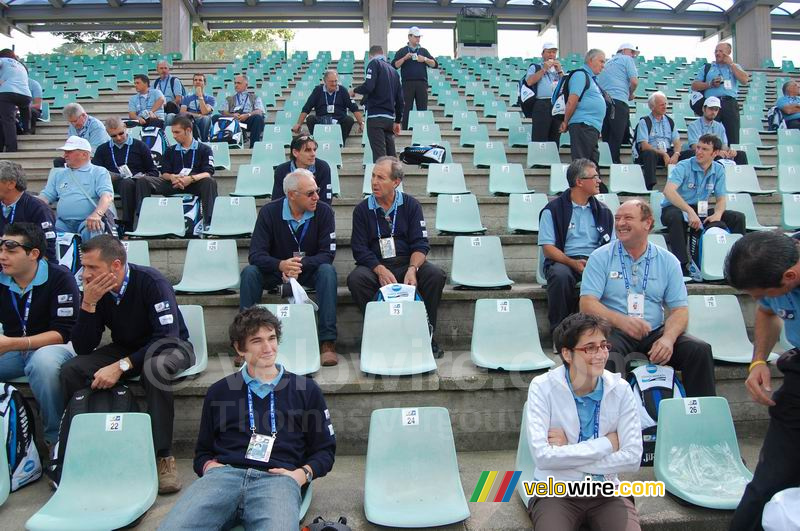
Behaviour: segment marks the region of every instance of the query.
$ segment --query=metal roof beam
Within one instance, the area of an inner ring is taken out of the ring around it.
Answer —
[[[63,0],[49,0],[49,2],[53,7],[58,8],[63,8],[65,4]]]
[[[682,13],[686,12],[689,7],[696,1],[694,0],[682,0],[674,9],[675,13]]]
[[[507,0],[494,0],[494,4],[495,8],[502,8],[506,7],[507,3]]]
[[[641,0],[628,0],[623,4],[622,9],[625,12],[629,12],[633,10],[640,1]]]
[[[542,26],[539,32],[539,37],[550,28],[556,25],[558,18],[565,8],[569,1],[579,1],[577,0],[553,0],[550,4],[552,11],[545,22]]]

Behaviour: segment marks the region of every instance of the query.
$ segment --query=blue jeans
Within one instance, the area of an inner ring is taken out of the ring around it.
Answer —
[[[301,497],[300,487],[295,480],[288,476],[273,474],[253,469],[243,469],[229,466],[211,468],[200,478],[190,485],[157,529],[166,531],[181,530],[213,530],[228,529],[242,523],[247,530],[289,530],[298,528]]]
[[[337,290],[337,281],[335,267],[330,264],[322,264],[314,271],[305,271],[299,276],[298,281],[302,286],[313,286],[316,291],[316,299],[319,307],[318,318],[318,335],[320,341],[335,341],[337,337],[336,320]],[[266,275],[256,266],[249,265],[241,271],[240,294],[240,309],[244,309],[261,302],[263,289],[272,289],[282,284],[281,274],[277,272]]]
[[[6,381],[24,376],[28,377],[32,392],[39,405],[43,421],[45,441],[49,444],[57,443],[58,439],[60,421],[65,408],[64,395],[61,384],[60,375],[61,365],[76,356],[70,343],[42,347],[34,351],[11,351],[0,355],[0,381]]]
[[[200,141],[207,142],[211,128],[212,124],[211,116],[194,116],[194,125],[195,131],[197,136]]]
[[[82,242],[85,242],[103,233],[103,231],[92,231],[87,228],[85,220],[67,220],[57,217],[55,227],[57,232],[66,232],[78,234],[81,238]]]

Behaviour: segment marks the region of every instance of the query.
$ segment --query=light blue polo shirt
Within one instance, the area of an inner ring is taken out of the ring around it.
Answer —
[[[39,82],[32,78],[29,78],[28,83],[31,94],[32,101],[33,100],[39,99],[43,98],[43,91],[41,86]]]
[[[536,99],[551,99],[552,94],[555,87],[561,77],[555,69],[556,68],[551,68],[546,72],[545,72],[539,81],[536,86]],[[533,75],[535,72],[535,67],[533,64],[527,69],[526,77]]]
[[[594,218],[589,204],[582,206],[572,202],[573,208],[565,243],[565,247],[562,251],[568,256],[588,256],[601,244],[600,233],[596,227]],[[551,212],[544,209],[540,220],[539,235],[538,239],[539,245],[555,245],[556,241],[554,226]]]
[[[199,99],[196,94],[191,94],[191,95],[184,97],[181,104],[187,106],[187,111],[200,114],[200,106]],[[212,107],[212,112],[216,105],[216,99],[212,96],[203,94],[203,98],[207,106]]]
[[[261,399],[266,398],[275,388],[284,374],[284,367],[279,364],[275,364],[279,371],[278,375],[272,380],[267,382],[263,382],[250,376],[247,370],[247,365],[246,363],[242,366],[241,370],[244,382],[249,387],[251,392],[257,395]]]
[[[167,101],[175,101],[175,96],[179,94],[182,98],[186,95],[186,91],[180,80],[176,77],[171,75],[165,79],[157,78],[153,83],[153,88],[158,90],[163,94]],[[173,84],[174,82],[174,92],[173,89]],[[173,82],[172,79],[176,80]]]
[[[635,62],[633,58],[620,52],[606,62],[604,69],[597,77],[599,86],[609,94],[612,99],[619,100],[626,103],[629,101],[630,85],[631,78],[638,78],[638,70]]]
[[[583,96],[579,101],[577,106],[569,122],[569,125],[582,123],[590,126],[594,128],[599,132],[602,128],[602,124],[606,113],[606,102],[594,78],[594,74],[588,66],[584,64],[582,68],[586,76],[589,76],[590,80],[589,86]],[[580,96],[584,89],[586,78],[580,72],[576,72],[570,79],[569,84],[569,89],[570,95],[574,94]]]
[[[65,220],[84,220],[94,211],[95,207],[84,194],[81,188],[91,195],[96,204],[103,194],[109,194],[113,196],[113,189],[109,171],[105,168],[88,163],[75,171],[69,168],[58,168],[49,175],[45,188],[39,194],[51,203],[57,200],[57,218]],[[76,185],[77,180],[81,186]]]
[[[800,104],[800,96],[783,96],[776,101],[776,106],[780,109],[787,105],[796,105]],[[791,120],[800,119],[800,112],[788,115],[784,114],[784,120]]]
[[[718,76],[722,77],[723,81],[718,87],[710,87],[703,92],[706,98],[714,96],[719,97],[727,96],[736,98],[739,84],[733,73],[730,65],[723,65],[712,62],[707,75],[703,77],[705,66],[700,66],[695,79],[697,81],[709,82]],[[726,89],[724,86],[724,80],[731,80],[731,89]],[[735,65],[741,69],[739,64]]]
[[[288,197],[283,198],[282,213],[282,219],[290,224],[293,231],[297,231],[299,227],[303,225],[306,221],[312,219],[316,212],[309,211],[305,211],[301,217],[299,221],[294,219],[291,212],[288,202]]]
[[[713,134],[721,139],[723,147],[728,147],[728,140],[725,129],[721,122],[713,120],[709,123],[706,122],[705,118],[701,117],[692,122],[687,128],[688,142],[689,146],[693,147],[697,142],[700,137],[706,134]]]
[[[680,196],[690,205],[696,205],[698,201],[707,201],[712,194],[716,197],[725,197],[726,192],[725,169],[720,162],[713,162],[708,171],[704,172],[694,156],[678,163],[673,169],[667,181],[669,183],[674,183],[678,186],[677,190]],[[662,208],[672,204],[665,197],[661,204]]]
[[[789,292],[778,297],[766,297],[759,299],[759,304],[763,307],[773,312],[783,320],[787,340],[796,348],[800,348],[800,314],[798,314],[798,308],[800,308],[800,288],[795,288]]]
[[[622,247],[622,255],[624,260],[632,294],[645,294],[644,318],[654,330],[664,324],[664,306],[671,309],[688,306],[688,297],[679,262],[670,251],[649,243],[648,248],[638,260],[634,261],[628,252]],[[603,246],[592,253],[583,272],[580,296],[594,296],[609,309],[627,315],[627,293],[620,261],[619,248],[623,245],[617,240]],[[646,293],[642,289],[648,253],[650,253],[650,265],[646,285]]]
[[[33,279],[26,287],[23,291],[12,276],[0,272],[0,283],[8,287],[10,292],[14,293],[20,296],[24,296],[35,287],[45,284],[48,280],[49,276],[49,268],[45,259],[40,259],[37,264],[37,270]]]
[[[138,117],[145,111],[150,111],[157,100],[165,96],[163,94],[159,89],[149,89],[146,94],[135,93],[129,100],[128,110],[135,113]],[[162,105],[155,113],[156,117],[160,119],[164,119],[165,115]]]
[[[68,127],[68,136],[78,136],[89,141],[93,152],[95,151],[98,146],[107,143],[111,140],[105,128],[100,120],[89,115],[84,125],[81,129],[76,129],[71,123]]]
[[[15,59],[2,57],[0,60],[0,93],[15,93],[30,97],[31,93],[28,83],[29,78],[27,71],[23,65]]]
[[[652,127],[648,134],[646,122],[644,118],[640,119],[636,129],[636,140],[632,148],[633,157],[635,160],[638,156],[638,146],[640,142],[647,141],[653,148],[667,150],[673,147],[673,143],[679,139],[679,135],[677,131],[672,128],[665,114],[659,121],[650,112],[649,116],[652,122]],[[666,147],[659,147],[661,145]]]

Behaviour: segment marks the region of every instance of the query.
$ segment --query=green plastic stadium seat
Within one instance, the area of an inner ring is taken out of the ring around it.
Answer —
[[[364,196],[372,194],[371,183],[371,179],[372,171],[374,164],[370,162],[365,165],[363,178],[362,193]],[[396,191],[403,192],[403,183],[401,182]]]
[[[507,227],[509,232],[539,232],[539,215],[542,209],[546,206],[548,199],[545,194],[537,194],[533,193],[525,194],[515,194],[509,196],[508,218]]]
[[[435,225],[439,233],[472,234],[485,232],[486,228],[482,226],[477,199],[472,193],[448,195],[443,194],[438,196],[437,201]]]
[[[317,157],[327,162],[331,166],[336,166],[340,169],[343,165],[342,154],[342,148],[337,142],[318,142]]]
[[[455,194],[470,193],[465,183],[465,179],[462,166],[461,164],[430,164],[428,167],[428,172],[426,189],[429,195],[446,194]]]
[[[779,166],[784,165],[800,165],[800,145],[778,145],[778,156]]]
[[[10,477],[8,460],[7,450],[4,447],[4,451],[0,451],[0,469],[3,473],[0,476],[0,506],[2,506],[7,499],[10,493]],[[7,441],[7,435],[3,424],[0,422],[0,440]]]
[[[741,193],[728,193],[726,209],[743,213],[746,219],[746,230],[752,231],[774,230],[776,226],[763,226],[758,220],[752,198],[749,194]]]
[[[794,129],[778,129],[777,134],[778,146],[787,145],[800,146],[800,130]]]
[[[785,230],[790,230],[792,231],[800,229],[800,194],[782,194],[782,220],[781,227]]]
[[[609,183],[609,191],[620,194],[649,195],[650,191],[646,188],[641,166],[637,164],[611,164]]]
[[[418,124],[413,130],[411,144],[425,145],[432,144],[437,144],[442,141],[440,129],[438,125],[434,124]]]
[[[464,147],[467,146],[473,146],[481,142],[489,142],[489,137],[487,125],[481,124],[479,125],[470,125],[461,129],[460,140],[460,146]]]
[[[170,236],[183,237],[186,231],[183,208],[183,200],[181,196],[174,197],[148,197],[143,200],[137,224],[136,230],[127,234],[134,237],[163,237]]]
[[[570,147],[571,143],[569,132],[566,132],[562,133],[559,140],[560,142],[560,147]]]
[[[610,167],[613,163],[610,148],[607,142],[599,142],[599,154],[600,152],[599,165],[601,167]]]
[[[711,344],[714,359],[727,362],[749,364],[752,359],[753,346],[748,338],[743,315],[738,300],[735,295],[689,295],[689,312],[692,316],[686,332]],[[725,323],[725,327],[720,327],[719,323]]]
[[[367,520],[374,524],[386,526],[423,528],[447,525],[468,519],[470,513],[461,482],[451,423],[447,409],[438,407],[376,409],[371,416],[366,462],[364,492],[364,509]]]
[[[474,167],[489,167],[493,164],[507,164],[506,154],[502,142],[482,142],[476,143],[474,148],[473,163]]]
[[[566,173],[568,166],[567,164],[562,164],[558,165],[552,165],[550,169],[549,186],[548,195],[558,195],[569,188],[566,177]]]
[[[126,251],[128,263],[132,263],[138,265],[150,267],[149,244],[147,240],[128,240],[124,241],[121,241]]]
[[[299,113],[296,109],[294,110],[284,109],[286,110],[278,111],[276,113],[275,120],[275,124],[282,127],[286,127],[290,128],[296,123]]]
[[[390,376],[418,374],[434,371],[437,367],[431,348],[431,339],[426,311],[422,301],[387,302],[373,301],[367,304],[364,320],[361,350],[360,368],[363,373]],[[393,341],[386,342],[386,330],[393,330],[397,334]]]
[[[320,193],[324,198],[327,194],[327,198],[330,199],[333,197],[340,197],[341,193],[340,181],[339,177],[338,170],[335,166],[331,166],[331,189],[326,191],[321,191]]]
[[[44,101],[41,108],[41,115],[38,120],[39,121],[44,123],[48,123],[51,121],[50,110],[50,106],[48,102]]]
[[[606,194],[599,194],[595,195],[595,198],[604,203],[611,211],[612,215],[615,214],[620,205],[619,196],[615,193],[608,193]]]
[[[341,126],[337,124],[317,124],[314,129],[314,138],[318,144],[327,143],[338,144],[340,147],[344,145],[342,134]]]
[[[195,356],[195,363],[190,367],[178,375],[179,378],[197,375],[203,372],[207,368],[208,362],[208,352],[203,307],[199,305],[178,305],[183,317],[189,333],[189,341],[192,345]]]
[[[117,414],[92,413],[78,415],[73,419],[67,444],[61,481],[58,489],[41,509],[26,522],[25,528],[33,531],[66,530],[104,530],[122,528],[134,522],[152,506],[156,499],[158,487],[155,453],[153,447],[150,416],[142,413],[125,413]],[[121,417],[113,427],[111,417]]]
[[[778,169],[778,191],[781,193],[793,193],[800,192],[800,164],[793,165],[789,164],[779,164]]]
[[[451,281],[453,285],[471,288],[493,288],[508,287],[514,283],[507,275],[500,238],[496,236],[456,236],[454,243],[451,276]]]
[[[514,126],[509,129],[508,144],[511,147],[526,147],[531,140],[532,131],[531,133],[532,128],[531,124],[526,124],[522,125]]]
[[[75,93],[60,92],[55,95],[54,100],[50,105],[50,109],[60,109],[66,106],[67,104],[76,102],[77,99]]]
[[[542,245],[537,245],[537,264],[536,279],[537,283],[544,287],[547,283],[544,267],[545,262],[545,258]]]
[[[217,169],[231,170],[231,166],[230,147],[228,143],[224,142],[213,142],[209,144],[212,149],[214,160],[214,167]]]
[[[507,107],[505,102],[503,101],[492,100],[492,101],[486,103],[483,109],[483,113],[484,117],[496,117],[498,114],[507,112]]]
[[[213,213],[210,225],[203,234],[214,236],[239,236],[252,234],[256,224],[257,212],[255,198],[250,196],[239,197],[219,196],[215,199]]]
[[[527,168],[538,167],[550,167],[555,164],[561,164],[560,156],[558,147],[555,142],[529,142],[527,146]]]
[[[462,129],[471,125],[478,125],[478,119],[476,111],[468,111],[465,109],[454,114],[452,120],[453,129],[456,130]]]
[[[653,244],[666,250],[669,250],[664,235],[660,234],[648,234],[648,241]]]
[[[243,164],[238,167],[235,189],[231,195],[236,196],[245,196],[260,197],[271,196],[274,183],[274,173],[271,167],[267,165],[257,164]]]
[[[725,165],[726,181],[726,191],[733,193],[742,192],[750,194],[773,194],[775,190],[761,189],[754,167],[750,165]]]
[[[724,261],[734,242],[742,237],[738,234],[721,234],[717,235],[705,233],[702,238],[702,244],[701,273],[704,280],[711,281],[724,280]]]
[[[765,125],[763,121],[761,116],[757,116],[746,114],[742,114],[740,118],[740,129],[745,128],[758,130],[760,131],[765,129]]]
[[[281,320],[282,334],[278,361],[288,370],[296,374],[305,375],[317,372],[320,368],[320,352],[314,310],[310,304],[269,304],[262,305]]]
[[[528,189],[522,164],[493,164],[490,166],[489,181],[489,192],[493,195],[522,194],[532,193],[533,190]]]
[[[285,147],[289,147],[293,137],[291,129],[291,125],[279,124],[270,124],[265,126],[262,138],[266,142],[270,142],[282,145]]]
[[[239,264],[236,240],[190,240],[188,244],[181,282],[174,286],[175,292],[194,293],[204,293],[235,289],[239,288]]]
[[[251,164],[265,166],[265,168],[273,168],[285,162],[286,160],[286,154],[283,144],[278,142],[271,142],[259,141],[254,144],[251,157]],[[320,158],[325,158],[320,156]]]
[[[522,371],[548,369],[554,366],[554,362],[546,356],[542,349],[533,304],[530,299],[480,299],[476,301],[471,346],[471,359],[476,366],[492,369],[499,369],[507,371]]]
[[[522,115],[518,112],[504,112],[498,114],[495,120],[495,129],[499,131],[504,130],[510,130],[514,127],[522,125]]]
[[[689,503],[706,508],[732,510],[738,506],[747,483],[752,480],[753,475],[742,462],[733,422],[727,400],[722,397],[701,397],[664,399],[660,402],[658,416],[658,436],[655,449],[654,470],[656,480],[663,481],[667,491]]]
[[[523,406],[523,411],[517,451],[515,465],[515,470],[521,471],[520,479],[517,484],[516,490],[525,507],[527,508],[531,497],[527,495],[524,486],[524,481],[533,481],[535,470],[535,465],[533,457],[530,450],[530,446],[527,434],[527,401]]]
[[[663,193],[658,191],[652,191],[650,194],[650,201],[649,203],[655,220],[653,231],[656,232],[664,232],[666,229],[661,220],[661,213],[662,211],[661,202],[664,197]]]
[[[414,129],[418,125],[434,125],[435,121],[434,116],[432,111],[411,111],[409,115],[409,129]]]
[[[771,147],[764,145],[759,134],[760,128],[752,128],[748,127],[746,128],[742,127],[744,128],[740,128],[740,143],[754,145],[758,149],[771,149]]]
[[[746,154],[749,165],[753,166],[756,169],[760,169],[764,170],[773,169],[775,165],[766,165],[762,163],[760,155],[754,145],[748,144],[731,144],[731,149],[742,151]]]
[[[468,111],[467,105],[465,101],[460,99],[456,99],[454,100],[449,100],[445,101],[444,106],[444,115],[447,117],[452,117],[455,113],[459,112]]]

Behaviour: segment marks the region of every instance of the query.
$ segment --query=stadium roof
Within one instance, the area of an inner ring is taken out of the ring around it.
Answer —
[[[719,34],[727,38],[731,33],[731,25],[755,6],[771,6],[772,39],[800,40],[800,0],[588,0],[588,28],[590,32],[625,33],[698,36],[704,38]],[[369,0],[181,0],[191,15],[193,23],[201,25],[207,30],[250,28],[362,28],[367,24]],[[162,29],[162,9],[160,0],[0,0],[0,29],[6,32],[12,27],[26,33],[41,31],[92,31]],[[464,7],[485,7],[498,17],[499,29],[519,29],[541,31],[553,26],[568,0],[390,0],[391,27],[406,27],[412,24],[452,28],[456,17]]]

